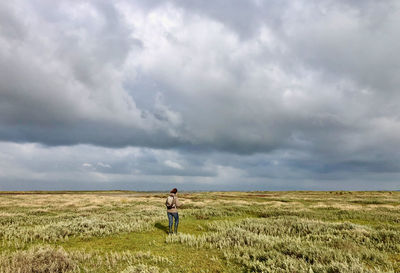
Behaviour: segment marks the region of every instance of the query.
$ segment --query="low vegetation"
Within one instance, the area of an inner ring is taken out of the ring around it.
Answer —
[[[166,195],[162,193],[117,192],[48,192],[0,193],[0,272],[219,272],[324,272],[328,273],[343,272],[400,272],[400,192],[237,192],[183,193],[179,196],[184,205],[180,210],[180,223],[178,235],[167,235],[167,219],[164,204]]]

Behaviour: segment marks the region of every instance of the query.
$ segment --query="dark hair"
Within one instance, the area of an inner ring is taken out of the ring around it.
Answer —
[[[173,188],[170,192],[171,193],[177,193],[178,189],[177,191],[177,188]]]

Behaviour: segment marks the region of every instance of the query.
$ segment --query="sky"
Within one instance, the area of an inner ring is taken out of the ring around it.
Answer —
[[[182,191],[199,190],[396,190],[400,188],[400,1],[304,0],[218,0],[210,1],[176,0],[167,1],[97,0],[78,1],[64,0],[15,0],[0,2],[0,190],[166,190],[176,187]]]

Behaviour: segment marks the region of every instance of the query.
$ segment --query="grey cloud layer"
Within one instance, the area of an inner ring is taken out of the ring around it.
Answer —
[[[107,148],[84,145],[47,147],[36,144],[20,144],[5,142],[0,142],[0,190],[100,190],[117,189],[140,190],[167,190],[173,187],[177,187],[183,190],[338,190],[348,189],[391,190],[397,189],[399,174],[382,171],[374,172],[362,170],[355,172],[346,168],[342,168],[338,171],[329,171],[321,169],[322,164],[311,160],[304,161],[304,155],[291,152],[250,155],[244,156],[225,153],[205,153],[199,154],[144,148]],[[377,179],[385,183],[376,183]]]
[[[361,174],[395,174],[400,170],[399,161],[400,129],[399,117],[400,55],[396,53],[400,45],[400,4],[395,1],[169,1],[21,1],[0,3],[0,140],[12,142],[41,143],[50,146],[84,144],[118,148],[129,146],[171,150],[187,157],[191,153],[197,154],[197,160],[202,161],[203,154],[221,154],[212,164],[240,170],[243,177],[283,177],[282,173],[288,174],[288,179],[307,178],[347,179],[351,171]],[[165,158],[171,168],[152,168],[154,162],[142,165],[141,170],[149,173],[181,176],[215,174],[216,170],[179,169],[179,163]],[[118,165],[113,171],[122,174],[134,166]],[[237,154],[240,160],[226,162],[226,154]],[[281,158],[286,153],[297,154],[294,158]],[[265,161],[262,168],[251,167],[258,164]],[[271,162],[280,162],[279,168]]]

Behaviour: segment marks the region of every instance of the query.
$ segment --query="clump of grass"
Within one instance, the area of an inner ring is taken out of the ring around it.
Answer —
[[[107,272],[119,272],[118,269],[122,269],[124,265],[141,265],[145,266],[147,262],[148,263],[161,265],[165,266],[171,264],[171,262],[168,258],[152,254],[153,253],[149,252],[115,251],[107,252],[105,253],[97,250],[93,251],[84,250],[77,250],[75,251],[71,251],[70,255],[72,258],[78,265],[81,270],[85,272],[98,272],[98,268],[103,268]],[[137,267],[141,269],[141,266]]]
[[[160,272],[158,267],[145,265],[146,264],[141,264],[134,266],[130,266],[128,267],[120,273],[156,273]]]
[[[6,273],[13,273],[17,272],[24,273],[32,273],[75,272],[78,268],[76,263],[71,258],[67,252],[62,248],[55,248],[48,246],[36,246],[31,249],[8,254],[2,254],[0,257],[0,271]]]

